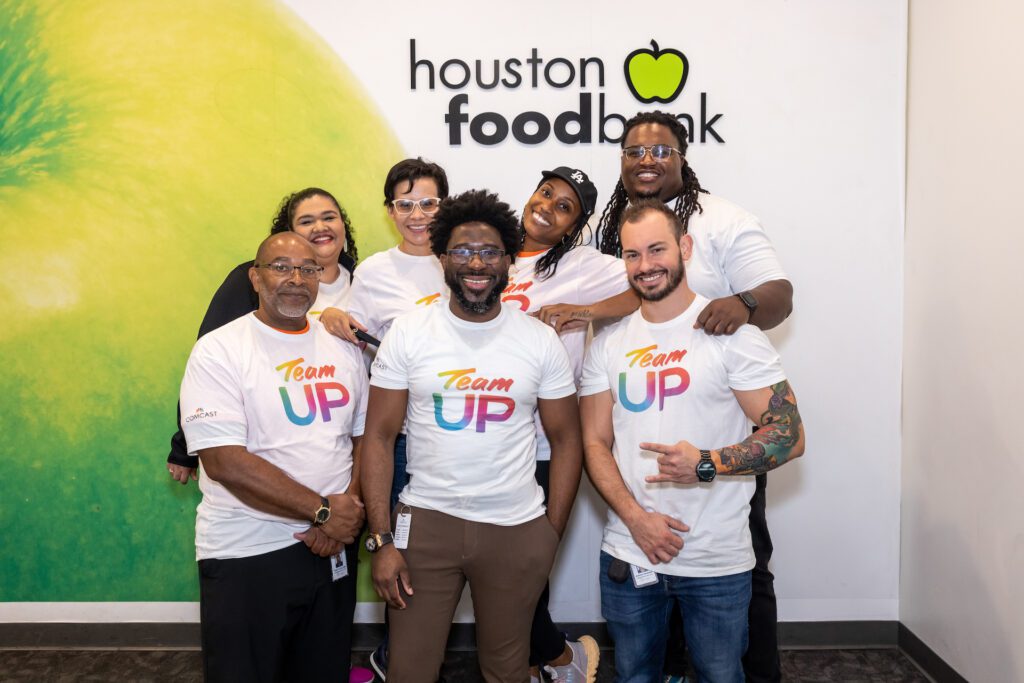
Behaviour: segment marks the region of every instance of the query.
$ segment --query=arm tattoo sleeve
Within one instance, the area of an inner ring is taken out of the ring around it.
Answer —
[[[769,471],[786,463],[790,458],[801,437],[802,421],[797,408],[794,395],[786,380],[770,386],[772,393],[768,409],[761,416],[759,429],[741,443],[721,449],[720,454],[721,462],[731,474],[740,475],[759,474]]]

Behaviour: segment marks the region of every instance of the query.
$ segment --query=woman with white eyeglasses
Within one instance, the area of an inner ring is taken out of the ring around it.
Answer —
[[[337,320],[337,330],[333,319],[321,319],[328,330],[340,337],[350,338],[341,327],[346,324],[361,329],[380,340],[397,316],[424,305],[431,305],[447,294],[440,262],[431,252],[429,240],[429,226],[442,200],[448,196],[448,184],[445,172],[439,165],[417,158],[402,160],[392,167],[384,182],[384,203],[402,241],[394,247],[371,256],[356,269],[348,305],[348,321]]]
[[[386,177],[384,187],[384,203],[401,239],[397,246],[369,257],[355,270],[346,318],[330,314],[327,319],[321,318],[328,330],[342,338],[352,326],[361,329],[379,340],[385,335],[395,318],[418,307],[431,305],[447,300],[448,292],[440,262],[430,249],[429,228],[442,200],[448,198],[448,180],[443,167],[419,158],[402,160],[393,166]],[[392,508],[397,503],[398,495],[408,482],[405,429],[396,438],[394,449],[394,466],[390,501]],[[386,638],[370,656],[371,666],[382,680],[386,677],[388,646]]]

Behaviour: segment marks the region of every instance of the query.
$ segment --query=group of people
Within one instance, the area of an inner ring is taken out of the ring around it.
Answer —
[[[583,170],[562,166],[543,172],[520,217],[494,194],[474,189],[451,197],[443,168],[418,158],[398,162],[386,177],[383,200],[402,242],[358,264],[352,226],[342,206],[326,189],[308,188],[285,198],[254,260],[237,266],[214,295],[185,371],[168,470],[181,484],[197,477],[202,495],[195,520],[204,672],[209,680],[345,680],[349,670],[358,540],[365,535],[375,590],[386,602],[387,637],[370,659],[381,680],[437,682],[455,609],[467,582],[472,595],[480,668],[488,682],[594,681],[600,654],[593,637],[567,640],[548,614],[548,578],[584,469],[609,507],[600,560],[601,608],[614,644],[617,681],[654,683],[684,675],[684,647],[700,681],[779,680],[770,540],[764,518],[766,472],[803,454],[805,432],[778,355],[762,331],[783,321],[792,308],[792,289],[760,224],[751,214],[703,190],[685,158],[687,133],[672,115],[649,111],[627,121],[622,142],[620,182],[595,227],[598,191]],[[588,346],[588,329],[599,321],[602,327]]]

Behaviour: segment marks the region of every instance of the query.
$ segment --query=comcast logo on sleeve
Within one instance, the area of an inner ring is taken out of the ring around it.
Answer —
[[[652,49],[644,48],[635,50],[628,55],[624,62],[624,69],[626,82],[631,92],[636,99],[644,103],[669,103],[676,99],[684,87],[688,73],[688,60],[682,52],[674,49],[660,49],[656,41],[651,40]]]

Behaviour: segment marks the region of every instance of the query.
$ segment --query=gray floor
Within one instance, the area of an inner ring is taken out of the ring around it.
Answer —
[[[81,651],[12,650],[0,652],[0,681],[9,682],[133,682],[202,681],[200,653],[196,651]],[[896,649],[858,650],[790,650],[782,652],[783,680],[810,682],[842,681],[847,682],[862,681],[866,682],[929,681],[908,658]],[[474,683],[481,681],[474,652],[449,652],[443,672],[446,683]],[[611,650],[603,650],[597,681],[601,683],[611,683],[614,678]],[[355,664],[365,664],[369,652],[356,652]]]

